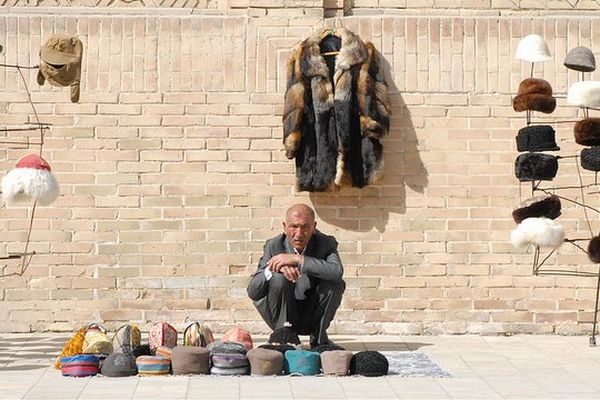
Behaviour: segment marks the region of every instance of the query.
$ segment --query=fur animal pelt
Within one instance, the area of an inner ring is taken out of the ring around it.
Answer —
[[[558,162],[556,156],[540,153],[526,153],[518,156],[515,162],[515,176],[521,181],[547,180],[551,180],[555,177],[558,170]]]
[[[564,228],[556,221],[546,218],[527,218],[520,223],[515,230],[511,231],[511,242],[517,249],[524,250],[531,245],[538,247],[558,248],[564,242],[565,234]]]
[[[591,261],[595,263],[600,263],[600,236],[594,236],[590,241],[588,245],[588,255]]]
[[[518,224],[527,218],[536,217],[542,217],[552,219],[558,218],[561,214],[561,205],[560,198],[555,195],[551,195],[547,196],[538,196],[530,198],[521,203],[518,208],[515,209],[512,214],[514,221]]]
[[[600,171],[600,147],[594,147],[590,148],[586,148],[581,151],[580,156],[580,160],[582,168],[587,170],[594,171]]]
[[[362,187],[375,181],[381,174],[383,164],[381,138],[389,132],[390,106],[387,89],[380,66],[378,53],[371,43],[364,43],[358,36],[343,28],[338,28],[335,33],[341,38],[341,47],[333,65],[332,58],[326,61],[320,50],[321,35],[317,32],[294,47],[287,63],[287,85],[283,116],[283,141],[287,158],[295,158],[298,189],[317,192],[335,189],[344,184]]]
[[[577,82],[570,86],[567,95],[567,103],[581,107],[589,107],[596,108],[600,107],[600,81],[580,81],[582,82]]]
[[[574,127],[574,135],[576,143],[586,146],[596,146],[600,145],[600,118],[586,118],[577,122]]]

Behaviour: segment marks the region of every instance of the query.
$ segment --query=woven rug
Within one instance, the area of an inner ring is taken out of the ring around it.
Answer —
[[[430,359],[426,354],[417,352],[397,351],[382,351],[381,353],[385,355],[389,363],[389,371],[388,375],[403,377],[452,377],[449,373],[443,369]]]

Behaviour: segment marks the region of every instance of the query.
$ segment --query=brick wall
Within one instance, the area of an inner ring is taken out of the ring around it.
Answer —
[[[25,72],[41,120],[53,124],[43,151],[61,183],[61,196],[52,207],[38,208],[31,247],[38,252],[24,277],[0,277],[0,331],[69,330],[89,321],[101,321],[111,328],[131,319],[144,326],[164,318],[181,328],[190,320],[206,320],[218,333],[238,322],[259,333],[268,331],[245,294],[245,286],[260,257],[264,240],[279,233],[284,209],[298,201],[315,206],[320,230],[338,237],[348,289],[332,330],[338,333],[582,333],[590,330],[596,280],[589,278],[531,276],[532,254],[517,253],[508,242],[512,208],[531,194],[529,185],[520,187],[513,174],[516,131],[524,125],[524,116],[511,110],[511,97],[530,68],[512,57],[520,38],[533,31],[544,35],[555,58],[535,67],[535,75],[549,80],[559,97],[557,111],[546,119],[575,119],[576,113],[563,99],[567,87],[579,77],[561,66],[565,53],[575,45],[595,46],[591,38],[600,35],[600,19],[580,13],[567,18],[524,13],[489,15],[490,2],[483,2],[478,13],[451,16],[393,15],[394,7],[436,7],[436,2],[377,2],[382,15],[357,15],[373,2],[354,1],[355,9],[346,2],[231,1],[195,3],[194,13],[185,11],[192,3],[176,3],[160,17],[152,8],[104,9],[104,14],[92,13],[95,1],[72,10],[59,2],[27,8],[16,2],[0,20],[0,43],[7,48],[0,62],[36,65],[40,41],[53,31],[75,32],[86,46],[80,104],[70,104],[67,89],[37,86],[34,70]],[[393,104],[392,130],[384,143],[385,178],[374,186],[331,193],[295,193],[294,166],[282,153],[280,116],[285,85],[285,62],[292,46],[318,28],[333,23],[342,24],[376,45],[383,55]],[[14,126],[34,119],[16,70],[0,69],[0,124]],[[0,254],[23,249],[29,208],[1,206],[0,211]],[[565,245],[547,261],[551,268],[594,270],[584,252]],[[570,237],[590,237],[582,209],[564,202],[562,221]],[[572,158],[560,161],[559,178],[547,185],[577,184],[577,167]],[[8,171],[28,149],[0,145],[0,171]],[[569,123],[556,126],[563,155],[578,153]],[[348,16],[323,21],[320,17],[336,8]],[[18,270],[18,262],[0,266],[3,275]],[[600,207],[596,193],[585,197],[590,205]],[[590,213],[592,230],[599,228],[597,214]],[[579,190],[560,193],[581,200]],[[590,173],[582,174],[586,183],[594,180]]]

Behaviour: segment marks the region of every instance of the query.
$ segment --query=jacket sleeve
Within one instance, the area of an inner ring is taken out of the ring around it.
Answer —
[[[338,243],[335,239],[331,238],[328,252],[326,258],[322,259],[308,256],[304,256],[304,263],[301,270],[303,274],[325,280],[334,281],[338,281],[342,279],[343,273],[343,266],[337,250]]]
[[[304,106],[304,95],[305,89],[300,65],[302,48],[299,43],[292,51],[287,64],[287,87],[284,100],[283,123],[283,142],[286,153],[288,159],[294,158],[300,142],[301,136],[302,117]]]
[[[388,133],[390,122],[390,112],[391,106],[389,102],[388,91],[383,72],[380,66],[379,54],[371,42],[366,44],[368,56],[366,61],[361,66],[358,80],[357,95],[359,104],[360,120],[361,129],[363,136],[379,139]]]
[[[263,250],[263,254],[259,262],[257,270],[252,276],[247,289],[248,296],[254,301],[258,301],[266,296],[268,289],[268,283],[265,276],[264,271],[267,265],[268,260],[272,257],[269,242],[266,242]]]

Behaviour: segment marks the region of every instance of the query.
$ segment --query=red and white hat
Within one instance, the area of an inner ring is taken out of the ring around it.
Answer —
[[[16,164],[16,168],[8,172],[2,181],[2,197],[8,204],[32,200],[37,201],[40,205],[45,206],[49,205],[55,201],[59,194],[59,185],[54,175],[52,174],[50,165],[40,156],[36,154],[30,154],[21,158]]]

